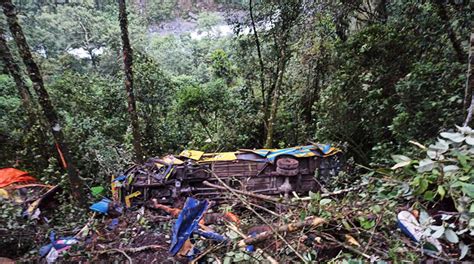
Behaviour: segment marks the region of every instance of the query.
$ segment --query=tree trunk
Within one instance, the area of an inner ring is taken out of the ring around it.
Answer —
[[[451,26],[450,24],[450,20],[446,9],[445,2],[440,0],[434,0],[437,10],[437,12],[439,16],[444,23],[448,37],[455,52],[457,59],[460,63],[465,63],[465,55],[460,42],[457,37],[455,32]]]
[[[9,49],[5,38],[5,34],[4,30],[0,26],[0,56],[10,75],[13,79],[15,83],[20,96],[22,100],[22,104],[27,114],[29,123],[29,127],[33,127],[36,122],[36,117],[32,103],[31,98],[31,94],[22,77],[20,68],[14,59]]]
[[[31,52],[24,35],[21,27],[18,22],[15,10],[15,7],[10,0],[3,0],[2,3],[3,11],[6,17],[9,28],[17,46],[18,46],[19,53],[27,69],[28,75],[32,82],[33,87],[36,93],[44,115],[49,123],[56,145],[56,147],[63,162],[63,166],[67,169],[72,194],[75,201],[82,205],[85,205],[83,183],[73,162],[72,156],[66,143],[64,137],[58,116],[52,104],[47,91],[44,86],[43,80],[38,66],[33,59]]]
[[[474,95],[473,91],[474,87],[474,77],[473,73],[474,67],[474,32],[472,32],[470,38],[470,45],[468,61],[468,67],[466,83],[464,104],[467,109],[467,114],[466,119],[464,123],[464,126],[468,126],[472,118],[474,106]]]
[[[262,100],[263,108],[266,109],[267,107],[265,97],[265,90],[264,69],[264,65],[261,53],[260,43],[254,20],[253,11],[252,0],[250,0],[249,3],[249,9],[252,27],[254,34],[256,47],[257,49],[257,53],[259,61],[260,69],[260,83],[262,96]]]
[[[313,66],[313,62],[310,62],[308,71],[307,75],[306,88],[302,98],[302,114],[305,125],[310,125],[313,119],[312,110],[314,104],[316,100],[316,96],[319,92],[320,80],[323,74],[320,70],[320,64],[319,59],[314,63],[317,65]]]
[[[380,0],[378,4],[377,5],[376,9],[378,16],[382,22],[386,22],[388,18],[387,5],[387,0]]]
[[[34,128],[35,124],[38,124],[38,139],[40,148],[43,150],[43,153],[48,153],[48,155],[45,155],[44,159],[46,162],[49,158],[50,149],[47,144],[48,138],[47,131],[44,129],[48,127],[45,121],[41,116],[37,109],[37,106],[33,100],[30,91],[23,78],[21,69],[11,53],[6,41],[4,29],[0,27],[0,56],[10,75],[13,79],[15,83],[22,102],[23,107],[26,113],[28,120],[28,126],[25,130],[31,132]]]
[[[271,107],[268,119],[267,126],[267,133],[264,148],[271,148],[273,143],[274,126],[275,124],[278,107],[279,99],[280,92],[283,80],[283,76],[285,71],[286,61],[286,44],[283,48],[282,46],[280,52],[281,54],[279,60],[279,68],[277,76],[275,87],[273,91]]]
[[[132,51],[129,39],[128,32],[128,26],[126,6],[125,0],[119,0],[119,17],[121,32],[121,36],[123,47],[123,55],[125,78],[125,87],[127,94],[128,110],[132,127],[133,145],[135,153],[135,161],[140,164],[143,160],[143,153],[141,145],[141,141],[138,116],[136,109],[136,104],[134,96],[133,87],[133,75],[132,68],[133,62]]]

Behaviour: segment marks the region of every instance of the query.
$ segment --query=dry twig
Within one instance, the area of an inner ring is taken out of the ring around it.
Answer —
[[[118,249],[116,248],[108,249],[100,251],[93,252],[91,253],[100,255],[105,254],[112,254],[115,252],[121,253],[122,254],[128,259],[129,263],[133,263],[131,257],[125,252],[134,253],[152,249],[155,250],[162,249],[166,249],[166,248],[160,245],[146,245],[148,246],[143,246],[135,248],[122,248]]]

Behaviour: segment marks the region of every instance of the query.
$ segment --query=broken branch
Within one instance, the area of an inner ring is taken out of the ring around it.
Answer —
[[[255,251],[263,256],[272,264],[277,264],[278,262],[270,255],[264,251],[260,248],[259,247],[255,247]],[[243,233],[238,227],[233,224],[229,222],[227,226],[232,230],[242,237],[244,239],[248,239],[248,236]]]
[[[244,239],[239,242],[239,246],[242,247],[264,241],[269,238],[276,232],[293,232],[301,229],[307,227],[316,227],[322,225],[326,221],[322,218],[316,217],[312,217],[303,221],[295,223],[291,223],[286,225],[275,227],[272,230],[263,232],[256,235],[255,237],[251,237]]]

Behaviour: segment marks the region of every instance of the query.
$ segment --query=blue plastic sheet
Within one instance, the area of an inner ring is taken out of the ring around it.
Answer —
[[[63,250],[67,250],[70,246],[77,243],[78,241],[76,238],[72,237],[63,237],[56,240],[54,231],[51,231],[50,235],[50,239],[51,243],[40,248],[39,253],[41,257],[43,257],[47,255],[51,250],[53,248],[57,250],[59,252]]]
[[[193,233],[194,233],[208,239],[211,239],[219,242],[223,242],[227,240],[227,238],[226,237],[214,232],[210,231],[204,231],[199,229],[195,229]]]
[[[124,175],[122,175],[118,176],[118,177],[114,179],[114,182],[119,182],[123,181],[128,177]]]
[[[170,249],[169,251],[173,256],[177,254],[184,244],[189,238],[193,232],[198,226],[199,222],[208,208],[208,201],[206,200],[202,201],[189,197],[186,202],[175,224],[172,229],[172,237]]]
[[[117,227],[119,223],[119,219],[117,218],[113,218],[111,222],[107,227],[108,230],[113,230]]]
[[[111,202],[112,201],[106,198],[103,198],[102,200],[90,206],[90,209],[97,212],[105,214],[108,214],[108,211],[109,205]]]
[[[267,159],[268,161],[273,163],[278,156],[285,155],[297,157],[303,157],[322,156],[330,153],[332,149],[330,144],[318,144],[314,145],[310,145],[281,149],[273,150],[264,149],[254,150],[250,151],[262,157]]]

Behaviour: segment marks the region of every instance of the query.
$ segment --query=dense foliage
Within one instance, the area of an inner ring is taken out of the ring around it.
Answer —
[[[166,153],[176,153],[185,148],[194,148],[212,152],[245,148],[263,147],[268,139],[269,126],[274,124],[271,146],[276,147],[304,144],[310,141],[335,142],[347,147],[348,154],[361,164],[390,163],[390,154],[405,152],[411,140],[430,143],[439,133],[456,124],[461,124],[465,113],[463,102],[467,56],[467,41],[474,15],[468,1],[308,1],[251,1],[253,20],[249,13],[249,1],[205,1],[197,6],[191,1],[129,1],[129,27],[134,56],[135,93],[145,156],[154,156]],[[111,175],[117,173],[132,162],[132,136],[123,81],[120,39],[116,1],[15,1],[28,42],[41,68],[47,89],[64,125],[64,131],[82,178],[88,186],[107,185]],[[42,118],[32,123],[23,107],[14,82],[0,61],[0,167],[17,167],[28,171],[47,183],[63,185],[67,190],[67,181],[51,137]],[[443,169],[439,168],[431,175],[404,169],[413,178],[410,182],[416,193],[428,200],[451,193],[456,202],[466,191],[472,199],[472,185],[461,179],[472,179],[471,160],[450,149],[457,168],[449,178],[441,178]],[[174,32],[159,31],[160,25],[186,22],[192,23],[191,30]],[[217,29],[229,23],[233,32],[223,33]],[[13,41],[7,36],[12,51],[17,52]],[[0,25],[6,29],[3,14]],[[418,163],[410,159],[406,166]],[[451,182],[460,182],[454,188]],[[462,180],[450,179],[454,175]]]
[[[236,35],[211,34],[223,21],[214,12],[200,12],[195,17],[198,31],[209,33],[197,38],[186,32],[174,35],[150,34],[143,25],[165,21],[178,16],[188,18],[186,11],[197,12],[194,8],[166,0],[166,4],[150,7],[134,5],[130,16],[131,40],[137,56],[135,65],[138,107],[142,124],[143,144],[147,155],[155,155],[191,147],[212,151],[245,147],[261,147],[264,143],[267,124],[275,79],[283,74],[276,115],[274,146],[301,144],[309,140],[348,142],[351,151],[359,162],[367,163],[389,157],[390,152],[405,146],[409,139],[427,140],[448,126],[461,122],[463,115],[462,104],[465,64],[457,59],[452,40],[463,44],[469,30],[470,8],[463,3],[440,5],[429,1],[425,3],[393,1],[372,11],[354,4],[338,3],[302,3],[295,1],[283,5],[254,3],[253,13],[262,53],[265,90],[260,87],[260,70],[254,36],[248,15],[232,21]],[[119,61],[120,45],[115,3],[90,4],[84,3],[30,5],[18,2],[30,46],[36,51],[53,100],[67,125],[67,134],[84,177],[100,179],[119,167],[111,165],[118,156],[116,149],[129,150],[130,136]],[[30,157],[40,143],[29,134],[18,132],[26,122],[12,81],[5,74],[2,78],[3,113],[2,140],[10,151],[3,151],[2,166],[9,166],[20,160],[19,166],[42,174],[47,164],[49,153],[35,153],[40,157],[37,162]],[[273,22],[275,10],[282,8],[293,15]],[[279,55],[283,50],[286,54],[285,70],[279,70]],[[227,6],[248,12],[246,3]],[[446,29],[453,31],[456,39],[450,40]],[[439,8],[448,14],[448,20],[440,16]],[[73,49],[81,49],[84,54],[74,56]],[[108,160],[105,167],[96,164]],[[214,9],[225,8],[216,3]],[[276,23],[274,28],[268,28],[270,23]]]
[[[311,3],[303,8],[297,1],[282,6],[258,3],[254,6],[255,20],[260,37],[265,83],[271,87],[278,76],[279,51],[287,52],[288,65],[283,73],[276,123],[274,145],[281,146],[304,143],[308,140],[347,142],[358,161],[366,163],[388,156],[384,154],[404,146],[409,139],[427,140],[447,126],[460,122],[463,116],[462,101],[465,66],[457,58],[446,29],[452,30],[459,44],[467,35],[471,15],[469,7],[461,3],[439,6],[432,2],[395,2],[384,5],[384,12],[367,13],[345,3]],[[147,155],[175,152],[187,146],[212,151],[245,147],[261,147],[264,142],[272,90],[260,90],[258,63],[253,34],[242,34],[249,20],[234,22],[237,35],[216,36],[210,33],[220,21],[213,13],[200,13],[197,22],[199,30],[210,34],[197,39],[188,34],[162,36],[146,33],[145,22],[166,20],[172,16],[175,3],[170,2],[141,17],[142,6],[135,6],[131,15],[131,38],[138,57],[135,65],[139,111],[142,122],[144,145]],[[105,180],[108,173],[117,169],[113,161],[118,159],[117,149],[129,150],[130,137],[119,63],[120,49],[115,3],[99,5],[73,3],[58,5],[27,5],[19,3],[29,43],[37,53],[52,98],[67,125],[66,132],[84,178]],[[34,134],[24,133],[28,126],[12,81],[4,74],[1,79],[2,101],[2,166],[18,165],[41,176],[52,153],[39,151],[45,143],[34,138]],[[275,10],[283,7],[296,14],[266,31]],[[447,22],[437,15],[439,7],[449,14]],[[81,49],[86,53],[80,57],[72,55],[71,49]],[[342,15],[346,22],[337,21]]]

